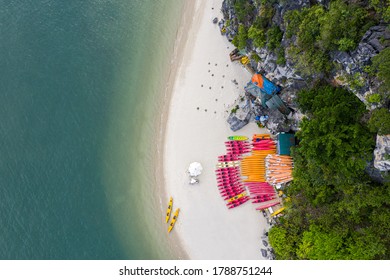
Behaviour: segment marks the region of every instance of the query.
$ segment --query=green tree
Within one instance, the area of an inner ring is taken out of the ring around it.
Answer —
[[[254,7],[249,1],[245,0],[235,0],[234,6],[235,12],[240,23],[241,22],[242,23],[243,22],[248,18],[252,17],[254,11]]]
[[[390,0],[370,0],[369,5],[370,3],[370,7],[374,8],[375,10],[380,16],[383,20],[389,22],[390,20]]]
[[[371,132],[376,133],[380,135],[386,135],[390,134],[390,113],[388,109],[384,108],[379,108],[381,109],[376,109],[373,111],[371,116],[368,122],[368,126],[371,131]]]
[[[369,27],[375,23],[367,10],[356,4],[340,0],[336,0],[331,2],[328,10],[321,5],[315,5],[308,8],[304,8],[299,11],[295,10],[287,12],[284,17],[287,26],[286,31],[286,37],[289,38],[296,34],[296,45],[289,48],[289,54],[299,70],[306,75],[317,74],[323,72],[328,73],[332,68],[330,63],[329,52],[335,50],[349,51],[355,48],[363,35]]]
[[[308,118],[304,119],[301,124],[301,130],[297,134],[302,140],[298,149],[302,154],[311,159],[310,165],[323,171],[325,178],[334,182],[354,177],[357,172],[364,170],[366,160],[370,159],[373,146],[373,140],[371,135],[359,121],[365,111],[365,107],[355,95],[341,88],[333,88],[329,86],[324,86],[316,89],[301,91],[298,96],[298,101],[303,112],[307,114]]]
[[[390,48],[388,47],[383,50],[377,55],[372,59],[372,66],[371,68],[377,73],[377,77],[383,82],[382,86],[382,90],[388,95],[388,93],[390,90]]]
[[[343,236],[342,236],[336,232],[325,232],[321,230],[319,226],[311,225],[309,231],[304,231],[302,241],[297,250],[297,254],[300,259],[323,260],[336,260],[343,259],[344,254],[345,255],[343,243]]]
[[[283,35],[283,33],[277,25],[273,25],[267,32],[267,47],[271,50],[273,51],[280,47],[281,42]]]
[[[260,48],[264,47],[266,43],[266,37],[263,29],[259,29],[253,25],[249,28],[248,33],[248,38],[252,40],[254,46]]]
[[[246,48],[247,44],[248,34],[246,29],[244,25],[242,24],[239,25],[239,26],[237,35],[234,38],[232,42],[237,48],[241,50]]]
[[[318,84],[315,88],[299,92],[297,100],[301,109],[308,117],[301,122],[300,132],[296,134],[300,144],[291,150],[294,161],[293,180],[284,192],[290,197],[290,201],[285,203],[286,210],[275,229],[269,236],[271,245],[275,247],[278,259],[389,259],[390,237],[390,183],[382,184],[373,182],[365,172],[366,163],[371,157],[374,146],[373,137],[361,121],[365,108],[355,95],[343,89]]]
[[[275,226],[271,228],[269,232],[269,236],[270,244],[275,251],[279,259],[292,259],[292,257],[295,253],[294,243],[291,243],[292,239],[288,236],[288,232],[284,228]]]
[[[369,26],[365,26],[368,21],[368,11],[355,4],[349,4],[341,0],[331,1],[329,10],[319,18],[320,24],[320,31],[321,35],[320,44],[324,50],[330,50],[337,49],[345,51],[353,50],[357,45],[361,37],[365,32]]]

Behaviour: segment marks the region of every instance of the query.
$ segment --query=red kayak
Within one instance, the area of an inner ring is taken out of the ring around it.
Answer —
[[[219,183],[230,182],[237,182],[241,181],[241,179],[238,175],[237,177],[229,177],[229,178],[227,177],[217,178],[217,182]]]
[[[252,149],[248,148],[227,148],[226,150],[228,155],[235,155],[235,153],[242,152],[252,151]]]
[[[236,182],[234,183],[228,184],[220,186],[218,186],[218,189],[222,190],[220,189],[233,188],[239,188],[237,187],[243,188],[242,184],[239,183],[241,182]]]
[[[243,200],[248,201],[249,199],[249,197],[245,195],[246,196],[241,197],[237,199],[227,203],[227,205],[229,205],[239,202]]]
[[[229,194],[238,192],[242,193],[241,192],[245,191],[244,189],[239,187],[234,187],[236,188],[230,188],[219,190],[219,191],[221,195],[225,194]]]
[[[241,179],[241,176],[238,174],[230,174],[228,175],[218,175],[216,176],[217,180],[222,180],[237,179]]]
[[[234,191],[230,192],[226,192],[220,193],[221,197],[225,198],[228,197],[230,198],[235,196],[238,195],[244,191],[241,190],[235,190],[237,191],[232,192]]]
[[[240,193],[244,192],[245,190],[241,188],[228,188],[230,189],[220,190],[219,191],[222,196],[225,195]]]
[[[267,198],[267,199],[272,198],[272,199],[277,197],[274,195],[255,195],[257,196],[252,196],[249,198],[256,200],[256,199],[260,199]]]
[[[269,183],[265,182],[246,182],[247,185],[252,185],[267,186],[271,186]]]
[[[255,209],[258,210],[263,210],[270,207],[280,204],[280,202],[275,202],[277,203],[266,204],[268,205],[263,205]]]
[[[248,186],[247,185],[248,189],[255,191],[259,191],[257,190],[264,191],[274,191],[272,192],[276,191],[272,188],[266,187],[252,187]]]
[[[250,191],[250,194],[254,196],[263,195],[275,195],[274,191],[273,193],[271,192],[254,192]]]
[[[234,208],[248,201],[247,197],[244,197],[240,199],[233,202],[227,204],[228,208],[229,209]]]
[[[234,181],[223,181],[217,182],[217,186],[220,187],[231,186],[240,185],[238,186],[243,186],[241,182],[238,180]],[[269,191],[268,193],[270,193]]]
[[[233,174],[237,174],[241,173],[237,170],[233,170],[235,171],[219,171],[215,172],[217,176],[218,175],[228,175]]]
[[[238,187],[233,187],[229,188],[219,189],[219,192],[222,193],[233,193],[237,191],[245,191],[245,189],[237,186]]]
[[[243,185],[237,184],[233,185],[222,186],[218,187],[218,190],[222,191],[233,190],[240,188],[241,189],[245,189],[241,186]]]
[[[261,199],[253,200],[252,203],[260,203],[272,200],[273,199],[275,198],[271,198],[269,199]]]
[[[233,161],[241,160],[240,159],[240,155],[232,154],[228,155],[227,155],[223,157],[218,157],[218,162]]]

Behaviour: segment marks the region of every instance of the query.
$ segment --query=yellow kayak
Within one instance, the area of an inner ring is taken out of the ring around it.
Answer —
[[[236,200],[245,196],[246,194],[246,192],[243,192],[233,197],[226,201],[228,202],[232,202]]]
[[[168,229],[168,233],[172,230],[177,220],[180,209],[179,207],[174,213],[174,214]]]
[[[166,214],[166,223],[168,223],[171,213],[173,203],[173,199],[171,196],[170,199],[168,207]]]

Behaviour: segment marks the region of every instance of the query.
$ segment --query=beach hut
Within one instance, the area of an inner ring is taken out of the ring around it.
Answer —
[[[252,76],[251,80],[244,89],[248,93],[257,98],[261,101],[262,106],[265,108],[271,108],[267,106],[267,101],[271,100],[281,89],[277,86],[264,77],[262,74],[256,73]],[[273,104],[279,102],[277,101],[270,101],[269,105],[273,107]],[[278,109],[279,106],[274,107]],[[281,100],[280,101],[283,103]]]
[[[295,135],[292,133],[279,133],[277,136],[277,153],[280,155],[290,155],[291,151],[290,153],[291,146],[292,147],[296,145],[295,139]]]
[[[287,115],[292,111],[284,104],[284,103],[280,98],[278,95],[273,95],[270,99],[266,101],[266,106],[272,110],[276,109],[280,111],[282,114]]]

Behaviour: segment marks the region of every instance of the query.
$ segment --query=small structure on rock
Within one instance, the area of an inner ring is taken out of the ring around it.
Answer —
[[[247,85],[245,88],[245,91],[260,100],[261,104],[264,108],[268,108],[272,110],[276,109],[285,115],[288,115],[291,111],[284,103],[277,94],[281,89],[276,85],[271,82],[260,73],[255,73],[252,77],[251,81]]]

